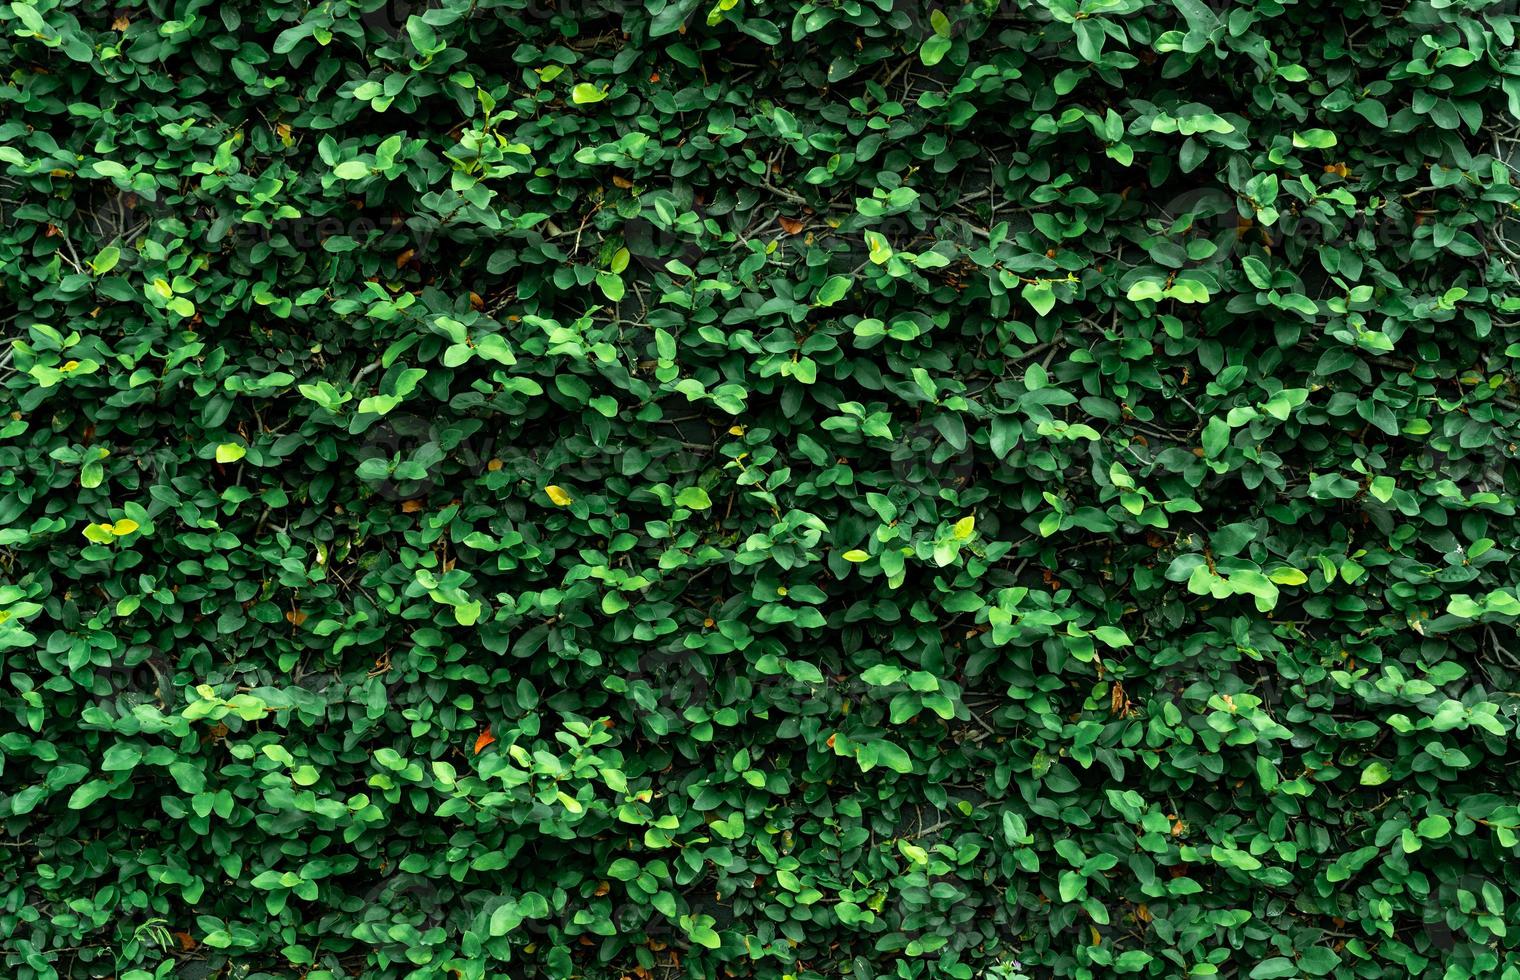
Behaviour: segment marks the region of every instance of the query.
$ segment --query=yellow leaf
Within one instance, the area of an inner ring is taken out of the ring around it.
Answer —
[[[115,523],[111,530],[114,535],[119,536],[123,536],[131,533],[139,529],[139,524],[134,520],[123,518]]]
[[[972,537],[975,532],[975,517],[972,515],[961,519],[955,523],[953,530],[957,540],[966,540]]]
[[[97,523],[91,523],[84,528],[83,533],[86,538],[92,542],[102,544],[110,542],[114,536],[111,526]]]
[[[556,485],[549,485],[544,488],[546,494],[555,505],[563,507],[568,506],[574,501],[570,494],[560,487]]]
[[[866,551],[859,549],[853,549],[845,552],[842,556],[846,561],[857,563],[868,561],[870,556]]]

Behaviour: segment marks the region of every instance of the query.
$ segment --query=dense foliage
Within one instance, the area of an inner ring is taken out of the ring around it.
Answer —
[[[0,973],[13,978],[492,977],[1443,977],[1520,977],[1520,641],[1516,641],[1520,406],[1520,65],[1514,4],[1466,0],[1216,3],[1199,0],[784,0],[443,0],[439,3],[20,0],[0,8],[0,289]]]

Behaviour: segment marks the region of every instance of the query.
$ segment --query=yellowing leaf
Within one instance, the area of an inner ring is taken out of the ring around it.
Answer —
[[[84,536],[92,542],[101,544],[108,543],[113,540],[114,534],[111,526],[92,522],[83,529]]]
[[[478,620],[482,610],[482,604],[478,599],[470,602],[454,607],[454,613],[457,624],[464,626],[473,626]]]
[[[859,549],[853,549],[845,552],[842,556],[846,561],[857,563],[868,561],[870,556],[866,551]]]
[[[975,534],[975,516],[971,515],[958,520],[955,524],[953,529],[956,539],[964,541],[969,539]]]
[[[563,507],[568,506],[574,501],[570,494],[560,487],[556,485],[549,485],[544,488],[546,494],[555,505]]]
[[[1301,570],[1290,567],[1283,567],[1272,570],[1268,575],[1269,579],[1275,584],[1294,586],[1304,584],[1307,580],[1307,575]]]
[[[226,443],[218,446],[215,451],[216,462],[224,464],[234,462],[243,458],[246,452],[245,448],[235,443]]]
[[[127,518],[123,518],[115,523],[111,530],[114,535],[119,536],[124,536],[138,530],[139,526],[138,522]]]

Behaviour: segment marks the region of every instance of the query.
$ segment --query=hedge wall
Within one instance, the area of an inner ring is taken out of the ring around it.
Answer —
[[[0,289],[0,963],[7,978],[851,978],[1520,977],[1520,642],[1516,636],[1520,409],[1520,59],[1510,1],[951,0],[476,0],[276,2],[19,0],[0,9]]]

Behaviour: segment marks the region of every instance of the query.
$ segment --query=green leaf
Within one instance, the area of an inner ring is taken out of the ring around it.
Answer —
[[[1258,963],[1249,974],[1250,980],[1269,980],[1269,978],[1284,978],[1297,976],[1298,972],[1292,960],[1286,957],[1277,956],[1265,959]]]
[[[102,759],[101,766],[102,770],[109,772],[114,771],[129,771],[136,767],[142,758],[142,752],[134,746],[126,744],[116,744],[107,749]]]
[[[876,753],[877,762],[899,773],[909,773],[913,771],[912,759],[907,752],[895,743],[884,739],[874,740],[872,746]]]
[[[115,268],[119,261],[121,254],[120,249],[114,246],[108,246],[101,249],[89,263],[92,272],[97,276],[103,275]]]
[[[1307,148],[1324,149],[1337,145],[1337,137],[1334,132],[1323,129],[1310,129],[1300,132],[1294,132],[1292,138],[1294,148]]]
[[[454,607],[454,615],[457,623],[462,626],[474,626],[479,619],[482,609],[481,601],[475,600]]]
[[[837,275],[831,277],[820,287],[815,302],[816,306],[829,306],[841,299],[848,293],[852,282],[847,276]]]
[[[85,810],[102,798],[110,791],[111,785],[105,781],[96,780],[82,784],[71,794],[67,805],[70,810]]]
[[[1053,290],[1049,282],[1041,281],[1036,283],[1026,284],[1023,288],[1021,294],[1025,301],[1029,303],[1038,315],[1046,315],[1054,309],[1056,302]]]

